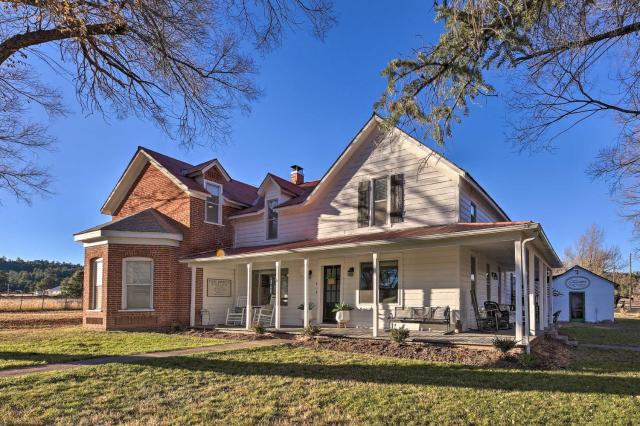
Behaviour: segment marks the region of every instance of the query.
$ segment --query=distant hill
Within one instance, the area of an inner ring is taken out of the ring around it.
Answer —
[[[46,288],[52,288],[61,285],[62,280],[70,276],[76,271],[82,269],[82,265],[65,262],[42,260],[24,260],[20,258],[13,259],[9,259],[4,256],[0,258],[0,292],[12,291],[33,292],[38,282],[44,282]]]

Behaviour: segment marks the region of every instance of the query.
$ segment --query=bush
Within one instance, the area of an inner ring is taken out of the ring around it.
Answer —
[[[259,324],[255,324],[254,326],[253,324],[252,330],[258,335],[263,335],[266,331],[265,327],[263,325]]]
[[[539,362],[535,355],[530,353],[529,354],[525,353],[522,353],[519,357],[519,363],[526,368],[536,368],[539,364]]]
[[[320,333],[321,329],[318,327],[313,325],[309,325],[303,329],[303,334],[306,336],[311,338],[316,336]]]
[[[516,347],[516,342],[514,339],[510,338],[504,338],[497,336],[492,340],[492,345],[498,350],[503,353],[507,353],[508,351]]]
[[[404,343],[409,336],[409,330],[404,327],[404,325],[399,328],[395,328],[390,330],[390,337],[394,342],[399,343]]]

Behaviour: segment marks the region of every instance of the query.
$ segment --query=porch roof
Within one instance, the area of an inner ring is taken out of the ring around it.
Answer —
[[[486,234],[497,232],[503,232],[533,230],[542,230],[538,223],[526,221],[511,222],[457,223],[379,232],[344,236],[324,239],[314,239],[268,245],[242,247],[213,250],[194,254],[183,258],[181,262],[194,262],[236,259],[256,257],[271,255],[309,252],[318,250],[335,249],[404,242],[411,241],[432,240],[444,238],[453,238]],[[550,250],[556,258],[553,248],[549,245]],[[545,236],[543,239],[548,242]]]

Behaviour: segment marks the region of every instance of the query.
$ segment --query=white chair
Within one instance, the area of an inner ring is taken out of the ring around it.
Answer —
[[[245,317],[247,297],[244,296],[237,297],[235,306],[228,308],[227,313],[225,325],[243,325],[245,322]]]
[[[257,315],[254,316],[254,323],[262,325],[262,326],[271,327],[273,326],[275,310],[275,297],[271,296],[270,300],[268,305],[262,306],[258,311]]]

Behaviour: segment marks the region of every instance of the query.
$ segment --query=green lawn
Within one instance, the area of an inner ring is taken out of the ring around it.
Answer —
[[[172,424],[217,423],[240,424],[270,423],[443,424],[625,424],[640,423],[640,358],[630,351],[576,350],[576,363],[570,370],[552,371],[531,371],[468,367],[290,347],[285,346],[149,360],[139,364],[111,364],[58,373],[50,373],[0,380],[0,419],[11,419],[10,423],[49,424],[109,424],[113,423]]]
[[[614,324],[578,324],[562,325],[560,332],[566,334],[578,340],[578,343],[589,343],[598,344],[621,345],[640,346],[640,319],[634,318],[616,318]]]
[[[0,369],[12,368],[59,362],[67,362],[82,359],[112,355],[123,355],[159,351],[219,344],[228,342],[218,339],[212,339],[159,333],[143,332],[108,332],[87,330],[80,327],[65,327],[57,328],[0,331]]]

